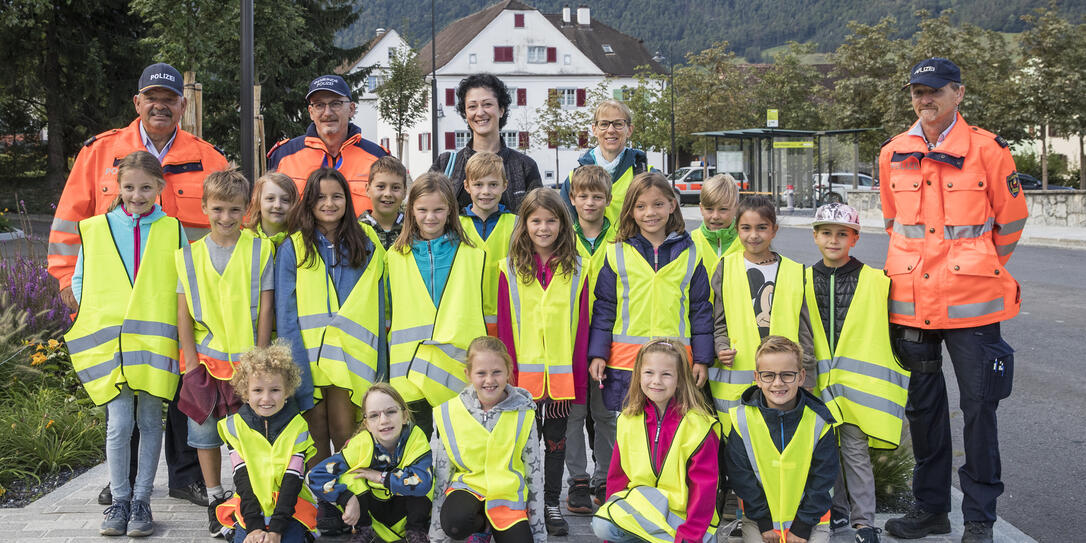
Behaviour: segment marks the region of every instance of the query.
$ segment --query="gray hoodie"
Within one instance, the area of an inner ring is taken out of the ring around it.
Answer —
[[[527,443],[522,454],[522,459],[528,473],[528,496],[527,503],[529,524],[533,535],[534,543],[542,543],[548,541],[543,516],[544,507],[541,489],[543,488],[543,462],[536,426],[532,425]],[[508,397],[488,411],[484,411],[479,401],[474,387],[469,385],[458,396],[450,401],[461,401],[467,408],[470,414],[489,431],[493,430],[501,413],[507,411],[525,411],[535,409],[536,405],[531,396],[526,390],[507,384]],[[451,477],[451,463],[440,435],[435,429],[431,442],[434,471],[434,490],[433,511],[429,536],[431,542],[441,543],[454,541],[445,534],[440,524],[440,512]]]

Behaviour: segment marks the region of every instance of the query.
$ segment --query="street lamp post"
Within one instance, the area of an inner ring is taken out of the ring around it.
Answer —
[[[432,129],[431,135],[432,161],[436,163],[439,155],[438,140],[437,96],[436,69],[436,52],[435,9],[434,0],[431,0],[431,107]]]
[[[670,139],[669,162],[669,174],[675,171],[676,164],[675,123],[675,107],[674,84],[674,71],[673,73],[674,64],[671,60],[664,57],[660,51],[657,51],[652,59],[661,65],[667,59],[669,63],[670,112]]]

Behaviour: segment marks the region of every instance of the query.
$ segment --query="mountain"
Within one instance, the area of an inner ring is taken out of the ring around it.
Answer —
[[[936,15],[947,8],[954,11],[953,20],[1003,32],[1020,32],[1026,28],[1020,17],[1044,4],[1036,0],[838,0],[829,1],[799,0],[579,0],[523,0],[545,13],[557,13],[567,4],[575,11],[580,4],[591,8],[591,16],[625,33],[641,38],[649,51],[661,51],[680,62],[686,53],[702,51],[721,39],[728,41],[733,51],[753,62],[763,61],[763,51],[792,41],[816,43],[819,52],[833,51],[849,33],[847,23],[854,20],[871,25],[886,16],[895,16],[902,36],[912,35],[917,26],[916,10],[926,10]],[[337,36],[346,45],[357,45],[370,39],[378,28],[395,28],[416,48],[430,40],[430,3],[418,0],[366,0],[358,3],[362,13],[357,23]],[[451,21],[470,14],[496,2],[483,0],[442,0],[436,3],[436,24],[438,31]],[[1066,1],[1058,9],[1075,23],[1086,13],[1086,2]]]

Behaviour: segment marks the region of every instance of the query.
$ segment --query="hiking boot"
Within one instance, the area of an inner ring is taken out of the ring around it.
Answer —
[[[861,525],[855,532],[855,543],[880,543],[879,533],[883,530],[875,527]]]
[[[606,483],[601,483],[593,489],[593,495],[594,501],[597,506],[602,506],[607,499]]]
[[[179,488],[170,488],[168,494],[170,497],[184,500],[199,506],[206,506],[209,502],[206,491],[206,487],[202,480],[197,480]]]
[[[371,524],[366,526],[357,526],[355,532],[350,539],[350,543],[373,543],[382,541],[378,537]]]
[[[225,538],[227,530],[219,521],[217,517],[216,510],[219,505],[224,503],[232,496],[232,492],[222,497],[214,499],[207,507],[209,524],[208,529],[210,535],[215,538]]]
[[[567,535],[569,530],[568,522],[564,518],[558,505],[553,506],[544,506],[544,518],[547,531],[549,536],[553,536],[558,537]]]
[[[427,532],[419,530],[410,530],[410,529],[406,531],[404,541],[406,543],[429,543],[429,540]]]
[[[131,502],[131,510],[129,519],[127,525],[127,537],[145,537],[153,534],[154,530],[152,514],[149,506],[149,502],[135,500]]]
[[[336,536],[350,532],[350,528],[342,519],[342,514],[337,507],[327,502],[321,501],[318,507],[317,528],[323,536]]]
[[[968,521],[964,523],[964,531],[961,543],[993,543],[993,535],[992,524],[986,522],[972,521]]]
[[[885,525],[885,531],[896,538],[907,539],[917,539],[932,534],[944,534],[952,532],[947,513],[929,513],[915,506],[902,517],[893,518],[888,520]]]
[[[569,487],[567,497],[567,510],[573,513],[581,515],[591,515],[594,511],[592,499],[590,497],[590,488],[588,479],[574,479]]]
[[[130,504],[127,502],[113,502],[104,512],[105,517],[100,528],[100,534],[107,536],[121,536],[126,535],[130,512]]]
[[[112,497],[111,488],[109,483],[107,483],[100,492],[97,497],[97,501],[99,505],[108,506],[112,505]]]
[[[838,511],[835,509],[831,511],[831,516],[829,524],[831,532],[834,532],[849,527],[849,515]]]

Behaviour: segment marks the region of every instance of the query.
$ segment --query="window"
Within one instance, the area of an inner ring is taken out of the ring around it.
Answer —
[[[368,75],[366,81],[366,91],[372,93],[385,82],[385,75]]]
[[[602,48],[604,53],[607,54],[614,54],[614,50],[610,44],[602,44]]]
[[[457,150],[464,147],[467,145],[471,135],[470,131],[466,130],[458,130],[454,132],[454,145]]]
[[[524,28],[525,24],[525,17],[523,13],[514,14],[514,28]]]
[[[385,150],[390,149],[390,139],[386,137],[380,139],[380,144]]]
[[[431,142],[431,133],[425,132],[418,135],[418,140],[419,151],[429,151],[432,149]]]
[[[617,88],[612,90],[613,99],[625,102],[631,100],[634,94],[634,89],[627,87],[623,87],[621,88]]]
[[[476,64],[477,62],[477,56],[475,53],[471,53],[468,58],[469,64]]]
[[[563,108],[572,107],[576,107],[577,103],[577,89],[573,88],[558,88],[556,91],[559,103]]]
[[[528,46],[528,55],[527,62],[534,64],[547,63],[547,48],[542,46]]]
[[[516,87],[507,87],[511,99],[510,108],[524,105],[517,100],[518,94],[521,89]]]
[[[563,64],[566,65],[570,65],[572,60],[571,55],[567,54],[563,56]]]
[[[513,62],[513,46],[494,46],[494,62]]]
[[[519,145],[519,137],[518,132],[514,131],[501,131],[501,136],[505,145],[510,148],[517,148]]]
[[[390,47],[388,50],[387,54],[388,60],[390,63],[394,60],[396,54],[395,49],[395,48]]]

